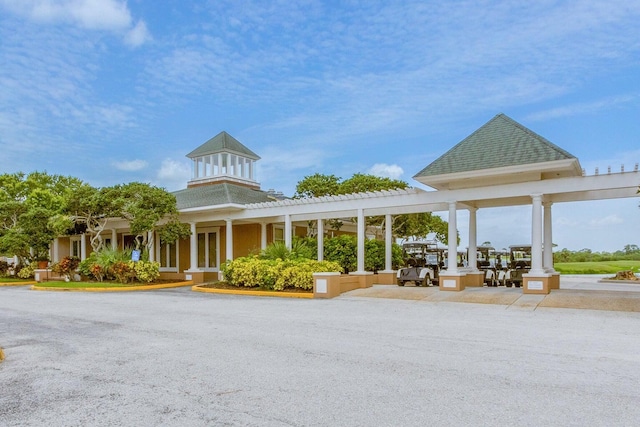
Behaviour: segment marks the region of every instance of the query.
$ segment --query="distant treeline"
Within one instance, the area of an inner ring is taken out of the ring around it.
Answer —
[[[571,251],[565,248],[559,251],[554,252],[554,262],[595,262],[604,261],[627,260],[640,260],[640,248],[636,245],[625,245],[623,249],[612,253],[610,252],[593,252],[589,249],[585,248],[578,251]]]

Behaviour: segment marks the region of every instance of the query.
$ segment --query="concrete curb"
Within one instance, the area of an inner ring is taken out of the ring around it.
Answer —
[[[184,281],[180,282],[154,285],[145,285],[125,287],[106,287],[84,288],[62,288],[44,287],[35,285],[30,288],[31,290],[44,291],[82,292],[125,292],[134,291],[153,290],[189,286],[193,286],[193,281]]]
[[[240,295],[251,296],[264,296],[273,297],[290,298],[313,299],[313,293],[292,292],[280,291],[250,291],[246,290],[238,291],[227,289],[206,288],[201,285],[196,285],[191,288],[192,291],[208,293]]]
[[[614,311],[631,312],[640,312],[640,291],[619,291],[572,289],[564,289],[554,290],[548,295],[523,294],[509,288],[468,288],[460,292],[439,292],[438,288],[410,287],[393,287],[386,285],[374,285],[373,287],[353,290],[339,296],[344,298],[357,297],[399,299],[435,303],[467,303],[501,305],[505,307],[532,310],[539,308],[563,308]]]
[[[24,282],[0,282],[0,287],[9,286],[19,286],[34,285],[38,283],[34,281],[26,281]]]
[[[636,284],[636,285],[640,284],[640,279],[638,280],[625,280],[607,279],[601,279],[597,281],[599,282],[597,283],[607,283],[626,284]]]

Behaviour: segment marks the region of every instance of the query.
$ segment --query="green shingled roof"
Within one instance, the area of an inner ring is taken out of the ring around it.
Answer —
[[[523,126],[503,114],[499,114],[422,170],[413,177],[415,178],[481,170],[570,159],[576,159],[573,155],[555,145],[546,139]]]
[[[228,152],[235,153],[250,159],[256,160],[260,159],[260,157],[226,132],[222,131],[217,135],[212,138],[185,156],[191,158],[213,154],[221,152]]]
[[[177,201],[178,210],[199,207],[229,204],[244,204],[274,201],[274,198],[269,196],[266,192],[228,183],[221,183],[213,185],[204,185],[185,189],[173,192]]]

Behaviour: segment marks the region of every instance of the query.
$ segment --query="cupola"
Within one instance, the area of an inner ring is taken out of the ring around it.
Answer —
[[[187,155],[192,161],[192,177],[187,186],[192,187],[222,183],[232,183],[249,187],[255,189],[260,189],[260,185],[255,179],[255,162],[261,158],[223,130]]]

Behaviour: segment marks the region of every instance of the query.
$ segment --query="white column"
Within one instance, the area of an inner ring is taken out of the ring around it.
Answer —
[[[357,272],[365,272],[365,259],[364,261],[365,253],[364,249],[365,247],[365,221],[364,212],[362,208],[357,209]]]
[[[531,268],[529,274],[540,274],[544,273],[542,266],[542,194],[535,194],[531,196],[532,198],[532,237],[531,241],[532,245],[531,264]]]
[[[262,222],[261,225],[261,248],[262,250],[266,249],[267,245],[267,224],[266,222]]]
[[[393,241],[392,228],[392,214],[386,214],[385,217],[385,271],[392,271],[392,245]]]
[[[448,227],[448,250],[449,254],[447,262],[447,273],[458,273],[457,264],[457,203],[454,201],[450,201],[449,204]]]
[[[468,265],[472,271],[477,271],[477,208],[473,207],[469,209],[469,234],[468,239],[469,243],[468,254]]]
[[[543,249],[543,266],[544,270],[550,273],[555,272],[554,268],[553,257],[552,225],[552,217],[551,202],[543,202],[543,228],[544,232]]]
[[[228,260],[232,260],[234,259],[233,254],[233,234],[232,221],[231,219],[227,219],[225,220],[226,224],[226,259]]]
[[[112,229],[111,232],[111,247],[113,250],[117,250],[117,231],[116,229]]]
[[[319,261],[323,261],[324,257],[323,253],[324,239],[324,220],[322,219],[318,219],[317,222],[317,260]]]
[[[192,222],[190,225],[191,236],[190,237],[190,264],[189,271],[197,271],[198,267],[197,258],[198,260],[197,253],[198,248],[197,245],[197,238],[196,223]]]
[[[292,245],[292,227],[290,214],[285,214],[284,236],[285,240],[285,244],[286,248],[291,249]]]
[[[155,259],[155,244],[154,233],[155,232],[152,231],[148,232],[147,240],[148,244],[147,246],[149,249],[149,261],[154,263]]]
[[[54,263],[60,261],[59,252],[59,238],[55,237],[53,241],[52,252],[52,260]]]
[[[81,245],[80,256],[81,260],[83,260],[87,258],[86,236],[83,232],[83,234],[81,234]]]

